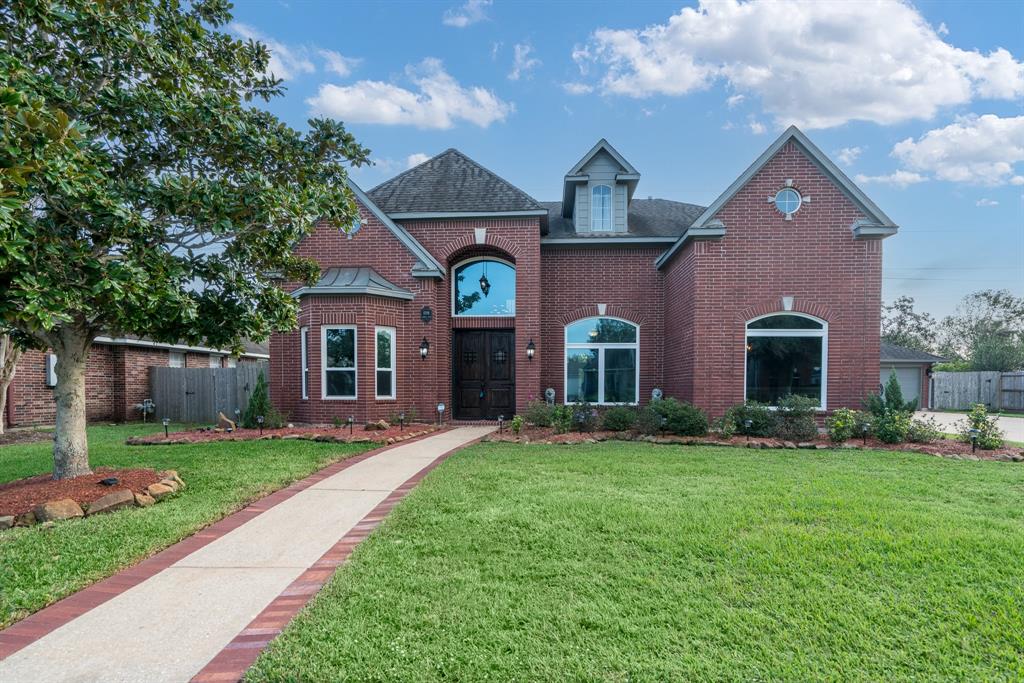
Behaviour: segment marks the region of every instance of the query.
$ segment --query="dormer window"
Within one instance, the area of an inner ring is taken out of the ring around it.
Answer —
[[[607,185],[597,185],[592,188],[592,216],[591,227],[592,231],[612,231],[612,189]]]

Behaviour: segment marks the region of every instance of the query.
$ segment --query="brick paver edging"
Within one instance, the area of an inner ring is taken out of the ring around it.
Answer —
[[[446,451],[394,490],[347,533],[316,562],[298,577],[192,679],[190,683],[222,683],[239,681],[261,653],[283,630],[299,611],[304,608],[327,582],[338,568],[348,560],[356,546],[369,536],[399,502],[432,470],[452,454],[479,442],[479,438]]]
[[[400,442],[364,452],[339,461],[256,501],[137,564],[72,594],[0,631],[0,662],[39,639],[102,604],[136,586],[180,560],[311,486],[339,472],[382,452],[442,433],[448,429],[443,429]]]

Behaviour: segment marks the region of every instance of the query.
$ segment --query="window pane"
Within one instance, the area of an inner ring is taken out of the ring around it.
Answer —
[[[355,366],[354,359],[355,350],[354,341],[355,333],[353,329],[327,329],[326,334],[326,368],[351,368]]]
[[[376,396],[392,396],[392,370],[378,370],[376,373]]]
[[[774,315],[754,321],[748,324],[748,329],[823,329],[823,325],[819,322],[805,317],[792,315]]]
[[[388,330],[377,330],[377,368],[392,368],[392,363],[391,359],[392,351],[392,333]]]
[[[636,401],[636,349],[616,349],[610,348],[604,350],[605,393],[604,402],[613,403],[631,403]]]
[[[592,228],[595,230],[611,230],[611,187],[600,185],[592,188]]]
[[[583,401],[588,402],[598,402],[598,349],[570,349],[566,351],[567,365],[567,374],[566,397],[569,402]]]
[[[780,398],[793,394],[821,399],[822,337],[749,337],[747,341],[747,372],[746,383],[748,399],[773,404]]]
[[[326,373],[327,395],[335,397],[351,397],[355,395],[355,370],[328,370]]]
[[[636,343],[637,327],[624,321],[608,318],[597,318],[580,321],[567,327],[567,343]]]
[[[456,268],[454,272],[455,302],[454,300],[455,315],[480,315],[509,316],[515,314],[515,269],[507,264],[498,261],[486,260],[467,263]]]

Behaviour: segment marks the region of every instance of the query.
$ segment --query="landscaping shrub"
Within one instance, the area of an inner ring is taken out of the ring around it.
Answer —
[[[896,372],[892,371],[881,395],[871,393],[865,401],[865,408],[877,419],[889,413],[894,412],[913,413],[917,408],[917,400],[904,401]]]
[[[510,428],[513,434],[519,435],[521,432],[524,425],[524,418],[520,415],[515,415],[511,421]]]
[[[876,417],[876,421],[873,426],[873,430],[876,437],[883,442],[892,444],[906,442],[911,424],[911,417],[909,413],[902,411],[891,411],[884,414],[880,417]]]
[[[665,419],[664,430],[674,434],[684,436],[700,436],[706,434],[708,429],[708,419],[700,409],[688,403],[681,402],[673,398],[667,398],[653,402],[649,405],[660,417]]]
[[[259,428],[257,417],[262,415],[264,418],[263,427],[267,429],[277,429],[283,427],[286,421],[283,415],[273,407],[270,400],[268,388],[264,374],[261,372],[257,379],[254,389],[242,418],[242,426],[251,429]]]
[[[636,414],[634,428],[642,434],[650,436],[658,434],[662,429],[662,417],[650,404],[640,409]]]
[[[580,432],[589,432],[594,430],[598,423],[598,412],[588,403],[577,403],[572,405],[571,415],[572,425],[570,426]]]
[[[547,402],[535,399],[528,402],[524,416],[525,422],[530,425],[537,427],[548,427],[552,426],[553,414],[554,406],[548,404]]]
[[[859,434],[858,420],[856,411],[851,410],[847,408],[838,408],[826,420],[826,426],[829,438],[834,443],[841,443]]]
[[[996,421],[996,416],[989,415],[984,404],[979,403],[973,405],[965,420],[958,424],[960,440],[971,444],[971,438],[970,429],[978,429],[977,446],[988,451],[1002,447],[1004,434],[998,427]]]
[[[910,425],[907,435],[907,441],[914,443],[927,443],[941,440],[943,433],[935,419],[931,417],[912,419]]]
[[[417,419],[417,412],[416,407],[412,406],[405,410],[404,409],[405,417],[405,424],[415,423]],[[387,422],[394,426],[395,425],[399,425],[401,421],[400,416],[403,411],[396,410],[390,413],[387,418]]]
[[[818,432],[815,416],[819,400],[803,396],[791,394],[778,401],[776,436],[782,439],[792,441],[804,441],[816,439]]]
[[[770,437],[775,435],[777,427],[778,419],[776,412],[767,405],[752,400],[742,404],[738,404],[729,408],[724,418],[732,421],[735,426],[736,432],[747,436],[764,437]],[[751,426],[747,429],[746,424],[747,419],[751,421]]]
[[[735,435],[737,429],[735,424],[729,415],[726,415],[714,421],[711,426],[712,431],[717,432],[723,439],[728,439]]]
[[[602,428],[607,431],[619,432],[632,430],[637,420],[637,410],[631,407],[617,406],[609,409],[605,411],[602,417]]]
[[[572,428],[573,414],[573,410],[571,406],[567,405],[557,405],[551,407],[550,420],[550,426],[554,427],[556,433],[566,433]]]

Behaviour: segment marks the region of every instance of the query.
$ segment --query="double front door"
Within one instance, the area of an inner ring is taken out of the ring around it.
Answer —
[[[453,336],[453,416],[457,419],[473,420],[478,419],[495,419],[501,415],[510,420],[515,411],[514,332],[503,330],[454,330]]]

